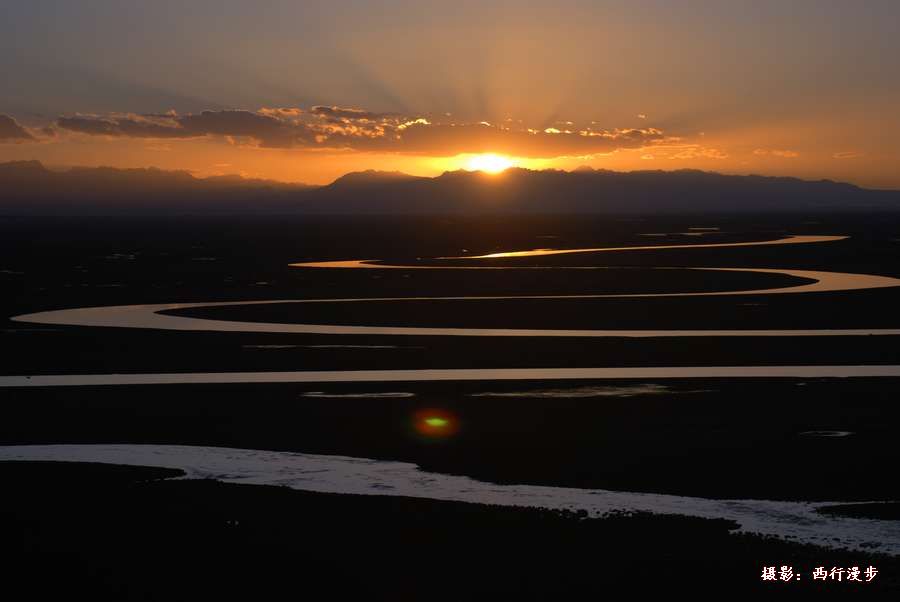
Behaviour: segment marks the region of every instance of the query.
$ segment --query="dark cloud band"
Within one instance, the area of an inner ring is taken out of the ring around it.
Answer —
[[[197,114],[175,115],[128,115],[97,117],[89,116],[61,117],[56,124],[62,129],[94,136],[171,139],[216,136],[238,139],[265,148],[347,149],[361,151],[447,156],[463,153],[493,152],[528,157],[551,157],[598,154],[624,148],[639,148],[665,139],[663,132],[653,128],[598,130],[588,128],[562,131],[550,128],[544,130],[516,129],[484,123],[433,122],[421,116],[408,116],[337,107],[315,106],[308,111],[294,108],[261,109],[257,112],[241,110],[206,111]]]
[[[27,130],[17,123],[15,119],[7,115],[0,114],[0,141],[31,141],[35,140],[34,136],[27,131]]]

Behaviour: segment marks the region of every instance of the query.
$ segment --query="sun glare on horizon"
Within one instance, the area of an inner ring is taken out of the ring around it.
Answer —
[[[496,174],[516,165],[515,161],[509,157],[491,153],[474,155],[468,159],[465,165],[465,169],[472,171],[481,171],[493,174]]]

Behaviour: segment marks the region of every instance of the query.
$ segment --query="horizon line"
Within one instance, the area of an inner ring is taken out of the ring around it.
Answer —
[[[656,173],[669,174],[689,172],[728,177],[752,177],[778,179],[790,179],[808,182],[824,182],[849,185],[868,191],[900,191],[900,187],[891,188],[879,187],[869,187],[853,181],[837,180],[826,177],[805,177],[797,175],[771,175],[753,172],[746,173],[706,170],[694,168],[626,170],[617,170],[605,168],[595,168],[585,165],[579,166],[569,170],[551,167],[539,169],[516,166],[511,166],[497,173],[461,168],[454,170],[446,170],[436,175],[420,175],[398,170],[380,170],[372,168],[348,171],[327,183],[319,184],[296,180],[287,180],[274,178],[248,176],[238,173],[199,175],[199,170],[185,169],[167,169],[153,165],[122,167],[101,164],[97,165],[71,164],[47,164],[39,159],[18,159],[9,161],[0,162],[0,166],[16,164],[36,163],[48,171],[59,173],[66,173],[77,170],[154,171],[163,173],[186,174],[198,181],[235,178],[245,181],[259,181],[316,188],[325,188],[332,185],[350,175],[359,174],[394,174],[410,178],[426,180],[434,180],[449,174],[478,174],[490,178],[502,178],[504,174],[511,172],[553,173],[576,174],[581,173],[631,175]]]

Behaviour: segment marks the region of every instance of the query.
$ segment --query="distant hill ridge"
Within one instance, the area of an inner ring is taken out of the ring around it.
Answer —
[[[368,185],[387,184],[422,179],[399,171],[388,171],[366,170],[357,172],[350,172],[340,177],[327,186],[332,187],[363,186]]]
[[[584,213],[774,212],[900,210],[900,191],[879,191],[828,180],[808,181],[790,177],[740,176],[694,170],[618,172],[581,167],[573,171],[512,169],[496,175],[465,171],[446,172],[436,177],[419,177],[400,172],[366,171],[349,173],[322,187],[246,178],[236,175],[198,178],[186,171],[169,171],[152,168],[74,168],[64,171],[49,170],[37,161],[0,162],[0,215],[49,214],[104,214],[279,213],[306,214]]]

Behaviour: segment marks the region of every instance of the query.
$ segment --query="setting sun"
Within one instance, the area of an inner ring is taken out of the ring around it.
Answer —
[[[515,162],[510,158],[505,156],[490,153],[488,154],[481,154],[472,156],[466,163],[466,169],[470,171],[481,171],[494,174],[499,173],[510,167],[514,166]]]

